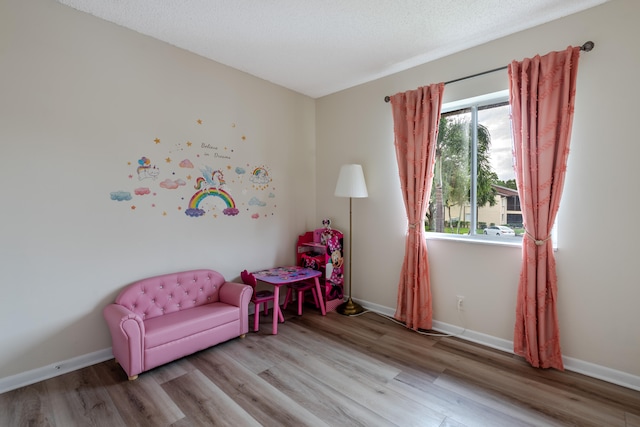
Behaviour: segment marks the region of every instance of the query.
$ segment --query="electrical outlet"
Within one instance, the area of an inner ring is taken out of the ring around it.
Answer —
[[[457,310],[459,311],[463,311],[463,304],[464,296],[458,295],[456,296],[457,300]]]

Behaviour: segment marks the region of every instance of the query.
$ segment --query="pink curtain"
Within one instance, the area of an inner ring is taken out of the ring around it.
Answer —
[[[398,289],[397,307],[394,317],[413,329],[432,329],[432,306],[426,241],[424,235],[424,222],[429,202],[436,156],[435,152],[444,83],[440,83],[397,94],[391,97],[392,110],[394,123],[395,146],[402,192],[408,219],[408,229],[405,248],[405,255],[402,267]]]
[[[564,369],[560,347],[560,339],[556,308],[557,292],[556,266],[550,233],[555,220],[562,192],[568,154],[574,107],[575,85],[580,47],[570,47],[566,50],[511,63],[508,68],[512,117],[516,179],[523,215],[525,234],[523,241],[523,259],[518,291],[514,337],[514,352],[526,358],[533,367]]]

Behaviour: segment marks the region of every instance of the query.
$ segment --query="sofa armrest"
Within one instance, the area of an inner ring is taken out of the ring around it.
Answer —
[[[249,329],[248,313],[249,305],[253,292],[253,288],[249,285],[232,282],[225,282],[219,291],[219,300],[224,303],[239,307],[240,311],[240,318],[238,335],[242,337],[247,333]]]
[[[144,345],[145,327],[142,318],[125,307],[118,304],[108,304],[103,311],[103,315],[109,328],[112,339],[112,350],[115,358],[125,371],[129,377],[135,376],[143,371],[144,363]]]
[[[254,289],[251,286],[239,283],[231,282],[226,282],[220,287],[219,294],[219,300],[227,304],[239,307],[248,306]]]

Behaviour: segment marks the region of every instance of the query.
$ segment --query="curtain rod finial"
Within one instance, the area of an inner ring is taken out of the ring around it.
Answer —
[[[386,103],[390,102],[390,96],[386,96],[385,95],[384,100]]]
[[[594,47],[595,43],[591,41],[587,41],[581,46],[581,50],[587,52],[591,51]]]

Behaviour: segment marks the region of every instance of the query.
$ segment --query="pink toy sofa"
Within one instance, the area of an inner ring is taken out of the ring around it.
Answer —
[[[111,334],[114,357],[127,374],[130,380],[136,379],[138,374],[174,360],[236,337],[243,337],[248,331],[248,307],[253,291],[251,286],[226,281],[220,273],[212,270],[194,270],[143,279],[127,286],[117,297],[115,303],[105,306],[103,314]]]

